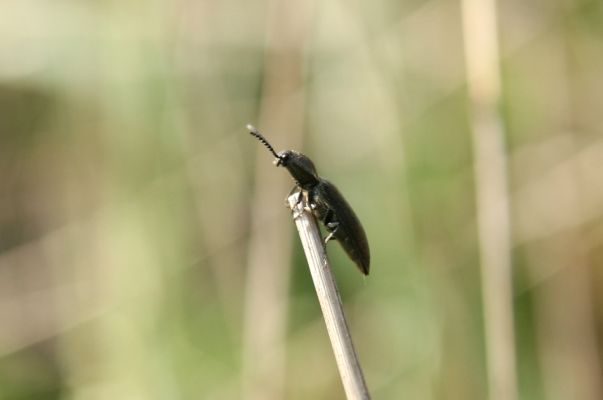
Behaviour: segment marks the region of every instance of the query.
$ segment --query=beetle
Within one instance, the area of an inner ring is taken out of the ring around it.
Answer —
[[[299,202],[304,194],[308,205],[317,219],[321,221],[329,233],[325,239],[325,245],[332,239],[337,240],[350,258],[364,275],[368,275],[370,267],[370,252],[367,238],[363,227],[352,208],[334,184],[319,176],[313,163],[308,157],[301,153],[293,150],[287,150],[277,153],[272,146],[258,130],[251,125],[247,125],[250,134],[257,138],[276,158],[274,162],[277,167],[282,166],[286,168],[295,181],[295,186],[291,192],[299,190]]]

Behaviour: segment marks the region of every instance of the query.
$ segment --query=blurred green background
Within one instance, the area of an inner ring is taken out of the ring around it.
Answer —
[[[63,1],[4,0],[0,21],[0,399],[344,399],[344,395],[312,283],[284,199],[292,183],[285,171],[271,166],[272,157],[244,128],[248,122],[258,126],[277,149],[296,148],[311,156],[322,175],[337,183],[363,221],[372,249],[371,275],[365,280],[337,245],[329,244],[329,253],[367,382],[375,399],[484,399],[489,395],[471,130],[460,3],[446,0],[320,1]],[[499,110],[505,129],[512,249],[516,369],[520,399],[601,399],[603,319],[603,2],[592,0],[501,1],[498,8],[502,94]]]

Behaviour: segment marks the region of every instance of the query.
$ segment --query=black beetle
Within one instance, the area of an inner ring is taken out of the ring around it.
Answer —
[[[246,125],[249,132],[263,143],[276,158],[275,162],[276,166],[285,166],[294,179],[296,184],[292,192],[296,189],[300,189],[300,202],[302,197],[302,192],[306,194],[308,204],[316,217],[322,222],[329,233],[325,240],[325,244],[333,238],[337,240],[351,259],[356,263],[361,272],[365,275],[369,275],[370,259],[370,253],[367,238],[364,230],[354,211],[334,184],[319,176],[313,163],[308,157],[296,151],[288,150],[277,153],[270,144],[253,125]]]

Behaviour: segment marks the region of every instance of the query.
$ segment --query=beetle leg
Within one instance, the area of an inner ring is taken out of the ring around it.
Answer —
[[[310,211],[313,212],[316,210],[317,206],[317,205],[314,199],[314,192],[313,190],[309,190],[308,192],[307,190],[307,205]]]
[[[339,227],[339,222],[335,220],[334,219],[334,212],[330,209],[329,209],[323,219],[325,226],[330,233],[325,239],[324,243],[327,244],[329,240],[331,240],[338,229]]]
[[[296,219],[300,216],[302,212],[297,210],[297,205],[302,201],[303,197],[302,188],[296,185],[290,190],[290,191],[285,200],[286,207],[290,207],[288,202],[288,198],[292,196],[295,192],[297,190],[299,190],[297,194],[297,199],[294,206],[295,212],[294,210],[293,218]]]
[[[324,243],[327,244],[329,240],[331,240],[338,229],[339,227],[339,222],[332,222],[325,225],[328,227],[326,228],[330,230],[330,234],[326,237]]]
[[[295,185],[290,191],[288,195],[287,194],[287,199],[292,195],[294,194],[296,190],[300,190],[298,192],[298,197],[295,204],[296,206],[301,202],[303,198],[302,194],[303,190],[297,185]],[[287,201],[286,202],[287,204]]]
[[[300,204],[303,199],[303,191],[300,187],[299,189],[298,196],[296,203],[296,205]]]

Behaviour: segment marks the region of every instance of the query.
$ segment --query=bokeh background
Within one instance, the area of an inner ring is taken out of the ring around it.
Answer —
[[[595,0],[504,0],[485,20],[469,0],[291,1],[63,1],[9,0],[1,4],[0,25],[0,399],[344,399],[344,395],[312,283],[284,199],[292,184],[285,170],[273,168],[271,155],[243,128],[249,122],[259,127],[277,149],[295,148],[311,156],[322,175],[337,183],[363,221],[372,249],[372,274],[364,279],[336,244],[329,244],[329,253],[367,382],[375,399],[602,399],[603,269],[603,3]],[[494,124],[495,144],[480,163],[475,163],[483,111]],[[500,260],[501,290],[486,280],[488,253]],[[483,209],[500,210],[499,223],[479,225]],[[467,66],[482,59],[490,75],[473,74]],[[497,352],[512,365],[496,370]],[[506,389],[492,385],[498,372]],[[489,298],[499,299],[501,308],[487,306]]]

